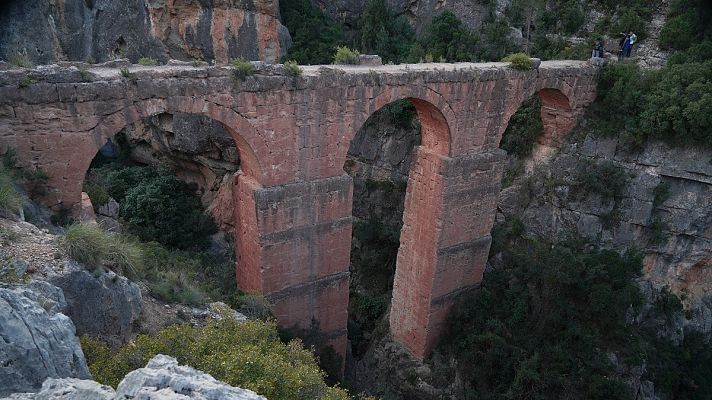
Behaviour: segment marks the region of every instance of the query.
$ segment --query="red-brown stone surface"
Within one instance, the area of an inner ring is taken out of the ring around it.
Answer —
[[[490,241],[504,158],[498,146],[509,119],[523,101],[538,92],[541,97],[546,141],[555,144],[594,98],[597,69],[583,62],[543,62],[537,71],[516,71],[503,64],[440,64],[368,67],[329,66],[343,70],[343,74],[321,73],[318,66],[305,67],[302,76],[292,77],[280,67],[267,66],[237,85],[232,81],[229,68],[179,66],[131,67],[134,79],[123,78],[117,69],[92,68],[87,83],[76,68],[0,71],[0,149],[16,148],[20,167],[42,168],[50,175],[48,206],[79,207],[84,174],[100,146],[126,126],[155,114],[180,112],[208,116],[222,123],[236,141],[242,170],[235,175],[231,194],[229,185],[220,191],[218,204],[233,208],[237,258],[237,283],[242,290],[263,292],[272,302],[280,325],[308,328],[315,322],[340,354],[345,354],[351,224],[352,180],[342,171],[352,137],[373,112],[392,101],[408,97],[415,104],[422,126],[422,143],[409,176],[400,251],[398,255],[390,319],[392,333],[418,357],[424,357],[436,342],[448,309],[459,293],[480,283]],[[22,89],[18,82],[28,76],[38,82]],[[212,210],[214,215],[231,215],[229,210]],[[236,17],[225,16],[225,24],[237,23]]]

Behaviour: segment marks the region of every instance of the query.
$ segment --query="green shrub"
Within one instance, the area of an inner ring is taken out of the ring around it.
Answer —
[[[503,136],[500,146],[503,149],[509,154],[521,158],[529,156],[532,151],[537,139],[543,131],[543,124],[541,118],[541,102],[539,96],[535,96],[524,102],[511,118]]]
[[[36,83],[36,81],[28,77],[23,77],[19,82],[19,87],[21,88],[25,88],[31,85]]]
[[[102,206],[108,203],[109,199],[109,195],[105,187],[94,183],[85,181],[83,187],[83,191],[86,192],[92,203],[95,208]]]
[[[142,57],[138,60],[138,64],[145,66],[153,66],[157,65],[157,60],[150,57]]]
[[[673,144],[683,144],[698,143],[708,146],[712,146],[712,83],[712,60],[704,63],[695,63],[672,65],[659,72],[649,73],[656,78],[656,83],[646,95],[643,109],[639,116],[639,134],[645,137],[656,137]]]
[[[345,46],[339,46],[335,52],[333,64],[358,64],[359,58],[360,53],[356,50],[352,50]]]
[[[648,29],[648,22],[644,16],[637,10],[632,8],[628,8],[623,11],[618,19],[614,24],[613,29],[612,36],[616,37],[619,33],[623,32],[627,33],[632,31],[636,34],[638,43],[646,38],[646,33]]]
[[[628,174],[624,168],[611,161],[605,161],[598,163],[591,162],[582,164],[578,172],[578,182],[582,189],[588,193],[600,194],[602,200],[607,201],[621,197],[624,193],[628,184],[629,178]]]
[[[654,209],[661,205],[670,198],[671,194],[671,186],[668,182],[662,181],[654,188],[653,192],[654,198],[652,203]]]
[[[135,77],[135,75],[134,74],[130,72],[129,68],[125,67],[121,68],[120,69],[120,73],[124,78],[128,78],[133,80]]]
[[[519,70],[528,70],[532,69],[533,65],[533,61],[527,54],[523,53],[515,53],[507,56],[502,59],[502,62],[509,62],[512,68]]]
[[[126,196],[130,190],[146,182],[156,179],[160,176],[169,174],[169,172],[159,168],[153,167],[148,167],[135,166],[131,167],[120,167],[116,169],[110,168],[106,176],[107,185],[107,189],[110,196],[120,203],[124,202]]]
[[[144,268],[143,254],[138,243],[130,237],[119,234],[106,232],[97,224],[75,224],[68,227],[60,241],[61,246],[72,259],[94,268],[105,266],[129,276],[138,276]]]
[[[15,52],[9,56],[8,62],[13,65],[20,67],[29,69],[34,68],[34,65],[30,59],[25,48],[22,52],[19,51]]]
[[[691,63],[700,63],[708,60],[712,60],[712,40],[705,40],[703,42],[693,45],[688,49],[684,51],[676,51],[668,58],[668,65]]]
[[[683,306],[681,301],[675,294],[670,291],[669,287],[665,286],[657,295],[653,303],[653,312],[657,315],[664,317],[669,320],[683,311]]]
[[[648,227],[650,230],[650,239],[652,244],[659,245],[664,243],[666,239],[665,231],[669,228],[668,227],[664,220],[658,215],[653,215],[649,223]]]
[[[180,303],[194,305],[202,303],[209,297],[220,300],[224,294],[220,287],[224,284],[234,285],[234,274],[228,281],[222,276],[215,276],[208,273],[213,260],[208,260],[198,254],[168,249],[154,242],[149,243],[141,243],[140,247],[145,265],[140,278],[146,281],[150,291],[153,296],[169,303]],[[230,263],[232,268],[234,268],[234,263]]]
[[[289,60],[284,63],[284,66],[288,74],[294,76],[298,76],[302,74],[303,72],[302,68],[300,68],[297,62],[293,60]]]
[[[167,173],[158,171],[154,178],[144,180],[128,190],[121,204],[120,216],[127,222],[129,231],[145,241],[156,241],[168,246],[182,249],[189,248],[204,248],[208,243],[208,236],[217,231],[215,224],[202,210],[202,206],[194,191],[186,183]],[[153,173],[147,172],[149,176]]]
[[[238,290],[229,297],[227,303],[232,308],[251,319],[257,319],[265,321],[273,317],[269,303],[265,297],[256,293],[246,293]]]
[[[0,209],[15,213],[19,211],[22,202],[22,198],[15,185],[15,181],[14,177],[9,169],[3,165],[0,168]]]
[[[254,65],[250,62],[242,58],[235,58],[237,59],[232,59],[230,64],[233,68],[233,79],[239,82],[244,81],[246,77],[254,75],[256,71]]]
[[[646,93],[653,84],[649,76],[640,69],[636,64],[628,63],[619,63],[605,68],[599,77],[598,96],[592,107],[598,131],[608,135],[628,134],[635,144],[641,144],[643,140],[638,131],[638,118],[644,107]]]
[[[345,390],[328,387],[324,382],[324,373],[320,371],[311,353],[303,349],[300,341],[291,341],[286,344],[280,342],[275,323],[250,320],[241,324],[228,317],[201,328],[184,325],[176,325],[164,329],[155,336],[140,335],[134,342],[121,348],[113,354],[107,346],[86,337],[82,338],[82,346],[88,361],[90,372],[98,382],[116,387],[125,374],[137,368],[142,368],[155,354],[164,354],[176,357],[181,364],[192,366],[228,384],[252,390],[272,400],[313,399],[349,399]]]
[[[689,12],[679,15],[667,19],[660,33],[659,44],[661,48],[666,49],[684,50],[690,47],[696,41],[697,37],[695,29],[695,10],[690,10]]]
[[[400,99],[392,102],[383,107],[383,112],[387,113],[389,117],[389,123],[395,126],[405,129],[409,129],[418,127],[419,121],[417,111],[415,107],[409,99]]]

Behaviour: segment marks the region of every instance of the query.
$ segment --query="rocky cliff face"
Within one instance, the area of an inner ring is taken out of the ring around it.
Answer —
[[[79,341],[75,334],[75,328],[71,320],[59,311],[67,306],[62,291],[44,282],[35,282],[29,285],[12,286],[0,285],[0,363],[0,396],[5,396],[15,392],[38,390],[46,378],[76,377],[86,379],[90,376]]]
[[[7,60],[18,53],[25,54],[33,63],[44,64],[66,60],[93,60],[100,62],[116,58],[127,57],[135,62],[142,57],[150,57],[162,61],[172,58],[186,60],[196,59],[211,60],[223,64],[235,57],[272,62],[277,60],[285,53],[291,42],[289,34],[279,21],[277,0],[238,1],[234,0],[129,0],[123,1],[101,0],[11,0],[0,5],[0,58]]]
[[[570,138],[550,160],[541,159],[544,152],[538,150],[528,162],[529,172],[501,191],[499,205],[498,221],[520,218],[531,234],[552,240],[581,237],[607,248],[619,249],[636,248],[644,253],[644,279],[659,289],[667,285],[684,302],[688,319],[684,324],[712,336],[712,258],[712,150],[696,148],[672,148],[660,142],[648,143],[643,149],[633,150],[614,138],[599,137],[589,132]]]
[[[89,335],[95,337],[100,337],[109,343],[116,346],[123,344],[132,337],[135,324],[142,314],[142,300],[140,290],[138,286],[124,277],[117,275],[111,271],[93,275],[78,266],[74,271],[65,273],[51,279],[52,283],[63,290],[67,303],[66,313],[72,320],[76,326],[78,335]]]

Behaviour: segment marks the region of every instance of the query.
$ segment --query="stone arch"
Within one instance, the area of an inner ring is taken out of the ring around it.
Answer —
[[[441,173],[444,161],[451,153],[451,129],[456,123],[455,115],[448,103],[436,92],[426,87],[414,86],[412,87],[398,87],[383,92],[372,100],[367,117],[355,124],[352,140],[370,117],[386,105],[399,100],[406,99],[414,105],[421,125],[421,144],[414,147],[412,163],[409,167],[402,219],[403,226],[400,232],[396,262],[390,313],[391,331],[398,340],[417,353],[429,347],[427,328],[418,322],[428,317],[431,307],[431,298],[424,293],[418,281],[432,281],[432,277],[435,273],[433,254],[437,252],[439,238],[435,233],[440,215],[437,205],[443,188]]]
[[[234,139],[240,156],[240,165],[242,172],[236,175],[233,188],[235,228],[234,233],[236,243],[238,283],[244,289],[253,289],[256,271],[260,269],[258,232],[253,192],[261,188],[264,177],[261,164],[257,154],[268,154],[267,145],[258,132],[246,119],[231,109],[205,100],[188,97],[174,97],[166,100],[154,99],[140,101],[104,118],[90,133],[94,151],[89,154],[83,154],[79,164],[78,180],[72,190],[80,194],[86,174],[93,158],[102,146],[127,126],[135,123],[142,119],[164,113],[182,113],[207,116],[221,123]]]
[[[503,118],[503,122],[496,141],[497,147],[501,146],[504,133],[509,125],[511,118],[514,114],[524,102],[534,96],[538,96],[541,102],[540,114],[543,125],[543,130],[537,139],[537,143],[544,146],[555,148],[560,147],[564,137],[568,133],[575,127],[576,123],[577,114],[572,104],[571,97],[565,94],[565,89],[548,87],[540,88],[532,87],[532,90],[526,90],[522,92],[522,96],[516,102],[514,107],[510,107],[506,112]]]
[[[82,173],[82,182],[93,157],[104,144],[126,127],[137,122],[141,119],[164,113],[183,113],[207,116],[221,123],[231,135],[236,144],[240,156],[242,172],[259,182],[263,181],[262,170],[256,150],[262,150],[263,155],[266,149],[266,145],[254,127],[243,117],[231,109],[205,100],[188,97],[174,97],[166,100],[160,99],[152,99],[136,102],[113,114],[106,117],[91,131],[95,152],[89,157],[83,159],[80,165]]]
[[[402,99],[407,99],[415,106],[421,125],[422,145],[434,153],[445,156],[449,155],[451,151],[451,127],[455,127],[457,119],[453,110],[443,96],[428,87],[422,86],[409,85],[403,86],[389,87],[369,102],[369,107],[360,120],[355,121],[349,143],[363,126],[369,117],[386,105]],[[342,161],[345,161],[348,145],[343,153]]]

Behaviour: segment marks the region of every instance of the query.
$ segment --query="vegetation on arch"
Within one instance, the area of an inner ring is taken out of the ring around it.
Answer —
[[[358,64],[360,54],[357,50],[353,50],[345,46],[338,46],[333,61],[334,64]]]
[[[524,71],[529,70],[533,68],[534,62],[526,53],[521,52],[517,53],[514,53],[507,56],[502,59],[502,62],[506,62],[510,63],[511,67],[518,70]]]

